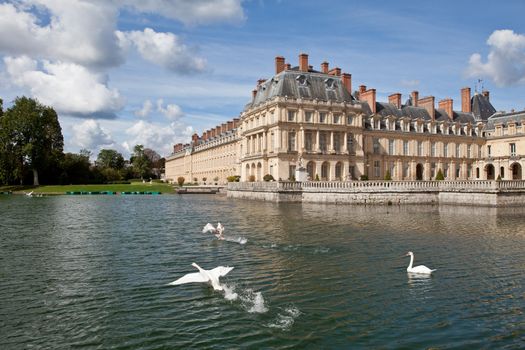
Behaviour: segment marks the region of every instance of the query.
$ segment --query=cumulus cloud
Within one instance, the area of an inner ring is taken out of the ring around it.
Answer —
[[[150,28],[145,28],[144,31],[117,32],[122,47],[127,48],[132,46],[136,48],[140,55],[146,60],[169,70],[184,74],[203,71],[206,66],[206,61],[202,58],[196,56],[195,50],[191,49],[184,45],[176,35],[172,33],[159,33]]]
[[[107,88],[107,78],[104,74],[91,72],[85,67],[72,63],[52,63],[48,61],[43,61],[41,71],[38,67],[37,61],[33,60],[26,56],[18,57],[5,57],[4,62],[8,75],[12,82],[21,87],[29,89],[32,95],[43,103],[54,107],[58,112],[72,115],[85,116],[94,116],[110,118],[114,117],[114,113],[118,111],[123,107],[124,101],[117,90]]]
[[[74,125],[72,128],[73,136],[73,143],[80,148],[88,149],[93,151],[101,149],[105,147],[113,147],[115,143],[109,133],[101,127],[99,123],[93,119],[89,119],[82,122],[82,123]]]
[[[207,24],[219,22],[241,22],[245,20],[245,16],[241,4],[243,0],[201,0],[197,1],[179,0],[119,0],[121,5],[130,7],[145,13],[153,13],[180,21],[187,25]]]
[[[163,124],[152,123],[142,120],[141,119],[124,132],[128,135],[128,139],[122,143],[122,147],[130,153],[132,152],[135,145],[140,144],[157,151],[162,155],[167,155],[171,153],[172,148],[175,143],[186,141],[190,138],[194,131],[192,127],[184,125],[180,123],[174,122],[167,126]]]
[[[148,99],[143,104],[142,108],[139,110],[137,110],[134,112],[135,116],[142,118],[147,118],[150,114],[152,110],[153,106],[152,102]]]
[[[492,80],[498,87],[507,86],[525,82],[525,35],[516,33],[511,30],[496,30],[488,38],[487,43],[490,47],[490,51],[487,58],[487,61],[483,64],[482,57],[479,53],[474,53],[469,60],[469,65],[467,69],[467,76],[477,78],[482,77],[486,77]]]
[[[118,9],[111,2],[70,0],[66,2],[53,0],[30,0],[23,3],[8,3],[0,4],[0,32],[5,34],[0,36],[0,51],[12,55],[26,55],[39,59],[44,59],[66,61],[92,67],[107,67],[119,65],[124,61],[123,52],[115,32]],[[49,23],[42,25],[40,19],[30,11],[31,5],[45,9],[49,12],[50,18]]]
[[[182,110],[178,105],[174,104],[167,104],[165,108],[163,105],[164,101],[162,99],[158,99],[160,100],[157,100],[157,111],[161,113],[168,119],[174,121],[184,116],[184,114]]]

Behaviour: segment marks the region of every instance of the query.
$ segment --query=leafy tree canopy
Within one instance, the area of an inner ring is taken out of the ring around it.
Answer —
[[[107,149],[102,149],[99,153],[97,159],[97,165],[103,168],[110,168],[118,170],[123,168],[125,162],[123,157],[120,153],[115,150]]]
[[[1,133],[0,138],[0,156],[2,164],[7,166],[7,174],[0,175],[5,183],[6,178],[22,180],[25,169],[31,169],[33,173],[33,179],[34,185],[39,185],[39,172],[52,171],[53,168],[57,168],[63,156],[63,137],[57,114],[53,108],[42,105],[37,100],[25,97],[20,97],[15,99],[13,106],[5,111],[1,117],[0,124]]]

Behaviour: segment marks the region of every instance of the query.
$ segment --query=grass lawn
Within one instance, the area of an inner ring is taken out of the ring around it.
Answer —
[[[64,194],[67,192],[76,192],[87,191],[92,192],[99,191],[128,192],[142,191],[155,192],[160,192],[164,194],[170,194],[175,193],[174,187],[170,184],[156,183],[151,184],[138,182],[134,182],[130,184],[105,184],[85,185],[41,186],[37,187],[31,186],[0,186],[0,191],[25,192],[33,191],[36,193],[43,193]]]

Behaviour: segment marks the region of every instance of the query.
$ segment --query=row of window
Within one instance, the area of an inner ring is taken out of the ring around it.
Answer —
[[[429,154],[425,152],[424,147],[427,142],[421,141],[398,140],[392,139],[388,139],[388,148],[386,153],[390,155],[397,155],[412,156],[410,155],[425,156]],[[466,144],[466,154],[465,151],[465,145],[460,144],[456,144],[454,149],[452,145],[445,143],[439,143],[441,147],[439,154],[438,153],[438,143],[430,141],[430,156],[434,157],[438,156],[447,157],[453,156],[458,158],[464,155],[468,158],[472,158],[472,144]],[[381,144],[379,138],[373,138],[373,154],[381,154]],[[396,147],[396,142],[402,142],[402,148],[400,153]],[[410,147],[410,142],[415,142],[415,153]],[[481,148],[478,147],[478,157],[481,157]],[[463,147],[463,152],[460,151]]]
[[[434,134],[457,135],[479,136],[479,131],[475,128],[470,127],[469,125],[455,124],[451,125],[445,122],[424,122],[408,119],[402,120],[378,119],[370,119],[369,128],[375,130],[400,131],[407,132],[430,133]]]
[[[328,123],[342,125],[345,121],[346,125],[352,125],[355,118],[351,115],[346,115],[346,117],[342,114],[330,114],[327,112],[317,112],[315,116],[313,111],[304,111],[304,122],[311,123],[317,122],[326,124]],[[298,113],[294,110],[287,110],[287,121],[292,122],[299,122]]]

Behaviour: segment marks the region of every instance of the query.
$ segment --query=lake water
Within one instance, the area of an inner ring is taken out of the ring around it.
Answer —
[[[378,349],[523,349],[525,345],[525,209],[508,209],[423,206],[388,207],[282,204],[227,199],[217,195],[157,196],[60,196],[37,198],[0,195],[0,349],[40,348],[45,349],[95,348],[104,349],[188,349],[192,348],[239,349],[251,348]],[[194,272],[192,261],[208,269],[221,265],[236,267],[220,281],[225,285],[226,292],[218,292],[204,284],[166,285],[187,273]],[[229,238],[247,238],[247,244],[216,240],[213,235],[200,233],[206,222],[223,223]],[[415,253],[415,265],[423,264],[438,270],[429,278],[411,276],[405,271],[409,261],[404,255],[410,250]]]

